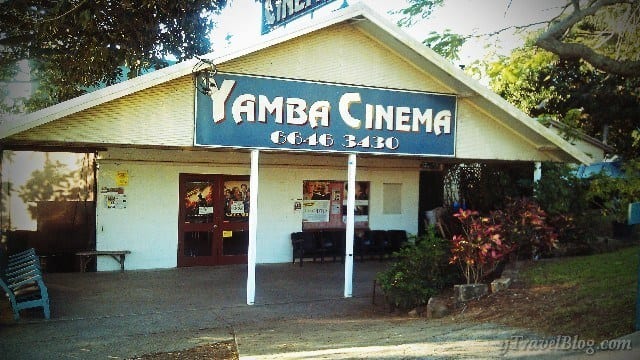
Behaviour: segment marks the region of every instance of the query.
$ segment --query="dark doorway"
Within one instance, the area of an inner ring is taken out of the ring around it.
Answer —
[[[43,272],[72,272],[80,270],[76,252],[95,249],[96,206],[95,171],[95,154],[88,149],[83,149],[87,152],[12,151],[8,150],[2,151],[2,178],[0,190],[0,227],[6,238],[4,245],[9,253],[16,252],[33,247],[40,258]],[[88,269],[95,269],[95,262],[91,262]]]
[[[429,170],[420,172],[419,199],[419,233],[420,235],[424,234],[426,229],[425,222],[425,212],[432,209],[443,205],[444,199],[444,171]]]

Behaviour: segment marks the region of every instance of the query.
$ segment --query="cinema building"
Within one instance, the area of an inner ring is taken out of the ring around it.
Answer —
[[[400,229],[417,234],[423,208],[420,198],[434,189],[440,164],[475,161],[530,163],[550,161],[586,164],[601,160],[604,150],[593,142],[568,143],[554,131],[538,123],[361,3],[333,13],[330,18],[312,20],[309,26],[280,37],[268,37],[258,46],[223,55],[213,54],[158,70],[87,94],[2,124],[0,143],[3,149],[41,148],[95,152],[96,160],[95,250],[128,250],[125,270],[247,263],[251,269],[255,264],[291,262],[292,256],[291,232],[313,229],[345,229],[348,269],[350,264],[350,240],[357,229]],[[119,270],[119,264],[106,256],[97,258],[97,271]]]

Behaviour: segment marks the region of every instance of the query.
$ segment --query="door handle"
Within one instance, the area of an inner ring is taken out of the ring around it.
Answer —
[[[214,225],[213,228],[213,229],[217,229],[218,227],[218,225]]]

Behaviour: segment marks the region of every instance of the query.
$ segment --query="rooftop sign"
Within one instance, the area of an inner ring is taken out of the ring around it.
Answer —
[[[262,34],[265,34],[280,26],[284,25],[297,18],[309,13],[318,8],[335,1],[336,0],[262,0]]]
[[[214,89],[209,97],[197,91],[195,130],[195,146],[201,146],[316,151],[323,151],[442,156],[455,156],[456,97],[452,95],[380,88],[364,87],[286,79],[219,73],[214,77],[220,89]]]

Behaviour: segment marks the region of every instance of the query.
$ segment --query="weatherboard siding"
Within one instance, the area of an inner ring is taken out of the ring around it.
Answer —
[[[193,96],[194,90],[192,76],[186,76],[179,79],[169,82],[102,104],[38,127],[14,136],[13,139],[29,141],[48,142],[64,142],[68,143],[148,145],[167,146],[191,146],[193,142],[193,129],[194,109]]]
[[[235,72],[337,83],[378,87],[450,93],[451,90],[443,86],[426,72],[419,69],[354,27],[344,24],[340,24],[272,46],[259,52],[235,59],[219,66],[220,71]]]
[[[503,126],[494,119],[482,112],[467,100],[459,100],[458,105],[457,137],[456,142],[456,156],[459,158],[485,160],[514,160],[531,161],[531,159],[537,159],[541,161],[552,159],[539,151],[529,142],[517,133]]]

